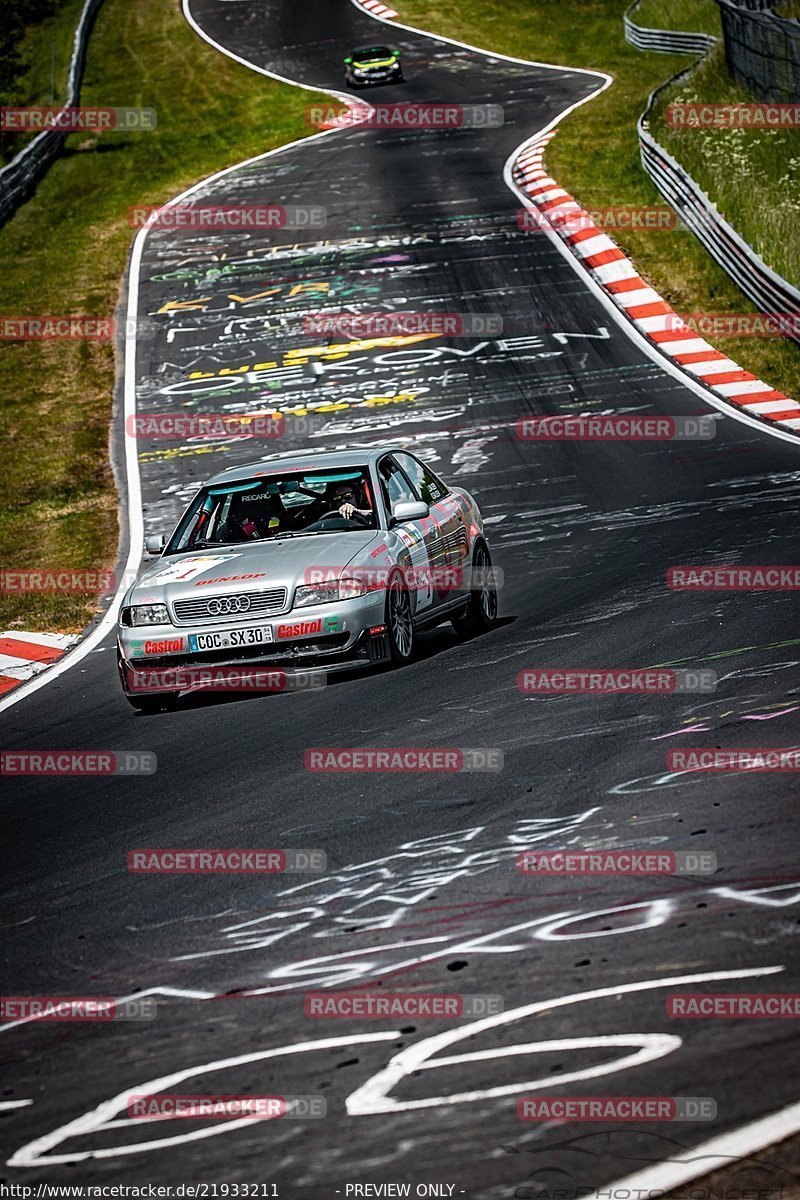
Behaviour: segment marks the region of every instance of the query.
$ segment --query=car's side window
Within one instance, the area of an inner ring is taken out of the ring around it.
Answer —
[[[398,462],[410,480],[416,493],[416,498],[432,505],[448,494],[446,487],[427,467],[407,452],[397,452],[395,456]]]
[[[408,481],[396,463],[391,458],[385,457],[379,465],[379,474],[386,487],[392,511],[397,503],[402,502],[413,501],[415,497]]]

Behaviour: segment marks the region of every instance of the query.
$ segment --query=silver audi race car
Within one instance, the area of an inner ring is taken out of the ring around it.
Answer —
[[[145,711],[174,706],[181,692],[219,687],[254,669],[274,668],[279,673],[325,674],[381,663],[405,664],[413,657],[417,632],[449,620],[461,636],[473,636],[494,626],[497,618],[497,585],[480,512],[474,499],[462,488],[448,486],[411,452],[389,448],[300,452],[225,470],[200,488],[168,540],[162,535],[147,537],[146,552],[160,557],[136,581],[123,598],[118,624],[118,665],[124,693],[134,708]]]

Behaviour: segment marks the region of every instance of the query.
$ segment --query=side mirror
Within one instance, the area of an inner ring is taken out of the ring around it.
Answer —
[[[420,501],[402,501],[395,504],[392,511],[392,523],[403,523],[407,521],[420,520],[426,518],[430,515],[430,510],[427,503]]]
[[[162,534],[148,535],[145,539],[144,547],[147,554],[151,556],[156,556],[161,555],[166,545],[166,537]]]

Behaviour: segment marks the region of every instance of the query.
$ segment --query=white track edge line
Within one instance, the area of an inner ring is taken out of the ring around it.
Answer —
[[[627,1196],[630,1190],[653,1191],[669,1191],[685,1183],[702,1178],[717,1170],[732,1166],[735,1162],[786,1139],[800,1130],[800,1101],[747,1124],[688,1149],[686,1153],[692,1155],[691,1161],[679,1162],[663,1162],[598,1188],[598,1194],[607,1195],[613,1200],[617,1188]],[[716,1157],[719,1161],[709,1163],[707,1159]],[[704,1158],[704,1162],[697,1162],[696,1158]]]

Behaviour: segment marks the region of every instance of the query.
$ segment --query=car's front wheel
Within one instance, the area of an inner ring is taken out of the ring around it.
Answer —
[[[468,605],[464,613],[451,619],[456,633],[463,637],[472,637],[489,630],[496,624],[498,605],[496,585],[493,574],[490,553],[484,541],[478,541],[475,546],[473,556],[470,593]]]
[[[391,659],[396,664],[406,663],[412,659],[414,648],[414,632],[410,596],[399,573],[389,579],[387,589],[385,619]]]

